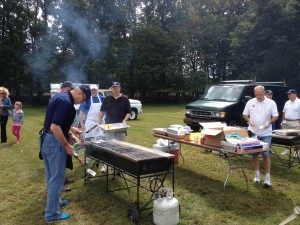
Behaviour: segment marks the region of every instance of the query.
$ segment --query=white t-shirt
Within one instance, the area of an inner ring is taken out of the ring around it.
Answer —
[[[273,100],[266,98],[261,102],[260,102],[255,98],[253,98],[248,101],[243,112],[243,115],[245,115],[249,116],[251,120],[255,125],[255,127],[253,127],[249,125],[248,129],[252,132],[259,136],[267,136],[272,135],[272,125],[270,124],[266,129],[260,130],[259,131],[259,127],[263,125],[267,122],[271,120],[271,117],[276,116],[278,116],[278,112],[276,103]]]
[[[296,98],[293,102],[290,100],[287,101],[284,106],[283,111],[285,114],[285,118],[288,120],[296,120],[300,119],[300,99],[298,98]]]

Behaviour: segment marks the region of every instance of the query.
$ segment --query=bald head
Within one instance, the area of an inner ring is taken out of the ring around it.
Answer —
[[[255,96],[258,101],[261,102],[265,99],[265,90],[264,86],[256,86],[254,89]]]

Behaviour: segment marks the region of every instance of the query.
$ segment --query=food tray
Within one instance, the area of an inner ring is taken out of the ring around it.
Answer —
[[[167,136],[171,137],[172,138],[181,139],[185,139],[185,134],[181,135],[178,135],[167,132]]]
[[[131,127],[127,125],[125,125],[122,123],[113,123],[111,124],[104,124],[100,125],[100,128],[106,132],[119,132],[126,131],[128,127]]]
[[[155,134],[166,135],[167,133],[167,129],[165,128],[156,128],[152,129],[152,132]]]

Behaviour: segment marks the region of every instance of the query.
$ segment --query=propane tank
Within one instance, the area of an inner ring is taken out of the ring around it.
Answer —
[[[153,203],[153,221],[155,225],[177,225],[179,222],[179,204],[178,200],[174,197],[173,196],[173,190],[168,188],[163,188],[161,192],[162,193],[156,193],[156,198]]]

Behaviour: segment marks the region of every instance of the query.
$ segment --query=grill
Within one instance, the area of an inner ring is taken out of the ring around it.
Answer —
[[[272,137],[272,142],[275,144],[286,145],[292,147],[292,146],[296,146],[300,145],[300,136],[287,136],[277,135],[273,134]]]
[[[193,110],[192,110],[190,115],[192,116],[190,117],[199,118],[205,118],[210,119],[212,117],[212,113],[209,111]]]
[[[293,166],[298,165],[300,164],[299,154],[300,150],[300,136],[286,136],[273,134],[272,137],[272,152],[275,153],[271,155],[273,155],[279,160],[279,164],[272,160],[272,164],[276,164],[288,168],[289,172]],[[287,158],[282,157],[282,155],[277,153],[278,147],[277,150],[273,147],[275,146],[280,147],[280,149],[284,148],[288,148],[289,150],[289,154]],[[292,156],[292,149],[294,148],[295,155]]]
[[[94,158],[96,161],[94,164],[97,168],[97,161],[104,162],[104,163],[113,168],[113,173],[109,174],[107,169],[106,177],[107,185],[107,192],[113,192],[126,189],[129,195],[131,203],[128,212],[128,218],[137,224],[142,217],[141,212],[149,210],[148,205],[153,202],[154,194],[162,187],[164,187],[164,181],[168,174],[171,174],[172,178],[172,187],[174,191],[174,165],[173,161],[174,155],[132,144],[116,140],[109,141],[89,142],[84,145],[86,149],[85,154],[90,157]],[[111,174],[113,178],[118,177],[124,180],[125,187],[117,189],[109,190],[109,180],[108,178]],[[149,200],[141,206],[142,202],[140,202],[140,190],[141,188],[150,192]],[[135,201],[130,190],[132,188],[136,188],[136,199]],[[142,184],[141,180],[147,178],[149,183],[143,182]],[[90,178],[85,177],[85,181]],[[116,169],[118,172],[114,173]],[[150,213],[147,217],[151,215]]]
[[[136,176],[168,171],[172,166],[174,155],[157,151],[151,150],[147,148],[115,140],[108,142],[90,142],[86,144],[86,155],[90,156],[113,166],[123,170],[131,174]]]

